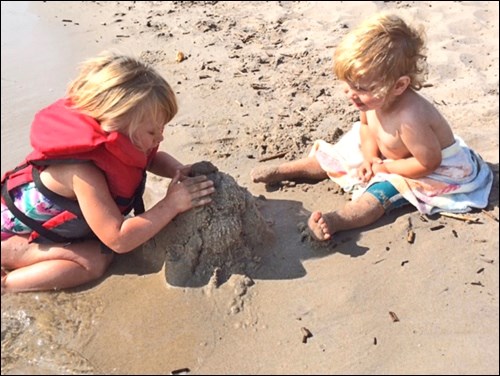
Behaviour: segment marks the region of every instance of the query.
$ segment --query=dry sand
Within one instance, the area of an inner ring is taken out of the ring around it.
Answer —
[[[249,276],[234,275],[216,289],[167,287],[164,271],[145,262],[140,251],[118,257],[105,278],[94,285],[70,292],[9,295],[2,297],[2,374],[39,373],[166,374],[186,367],[193,374],[499,374],[499,315],[498,222],[480,210],[473,213],[481,222],[472,224],[438,215],[424,220],[412,209],[392,213],[374,226],[337,235],[330,247],[318,248],[303,238],[300,227],[314,209],[329,210],[343,204],[348,197],[337,192],[332,182],[290,184],[274,190],[250,182],[250,170],[257,165],[273,164],[305,155],[316,138],[333,139],[356,119],[356,112],[346,101],[331,70],[333,50],[341,37],[354,25],[376,11],[390,9],[410,21],[425,25],[428,37],[429,85],[421,93],[435,102],[460,136],[484,157],[494,171],[495,181],[487,212],[498,218],[498,159],[499,123],[498,100],[499,2],[370,2],[45,2],[25,4],[20,11],[2,1],[2,172],[16,164],[29,147],[27,133],[34,112],[62,95],[66,84],[76,71],[76,63],[107,48],[144,57],[166,77],[178,95],[180,112],[167,128],[162,148],[187,164],[207,159],[259,198],[259,207],[276,234],[276,242],[262,251],[264,255],[259,269]],[[149,179],[147,199],[150,204],[159,198],[169,181]],[[27,34],[33,40],[26,46],[15,42],[15,36]],[[416,235],[414,243],[406,242],[409,221]],[[188,59],[176,63],[176,52],[182,51]],[[304,344],[302,328],[307,328],[312,335]],[[4,16],[18,21],[7,28]],[[285,154],[280,158],[261,162],[260,159]]]

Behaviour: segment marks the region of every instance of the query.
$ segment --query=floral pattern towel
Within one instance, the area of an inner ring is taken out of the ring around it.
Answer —
[[[367,184],[362,184],[357,175],[357,167],[362,163],[363,158],[360,146],[360,123],[356,122],[350,131],[345,134],[338,142],[332,145],[322,140],[315,141],[309,156],[315,156],[322,167],[331,179],[342,187],[345,191],[353,193],[353,199],[357,198],[372,184],[379,181],[389,181],[421,214],[433,214],[441,211],[461,213],[469,211],[473,208],[483,208],[487,206],[489,194],[493,183],[493,174],[489,167],[478,154],[468,147],[461,138],[455,135],[455,143],[442,151],[442,163],[433,173],[425,177],[417,179],[406,178],[396,174],[377,173]]]

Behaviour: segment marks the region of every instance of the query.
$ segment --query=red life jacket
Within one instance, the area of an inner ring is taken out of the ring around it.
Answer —
[[[26,158],[23,164],[8,172],[2,178],[2,199],[17,218],[34,230],[30,237],[31,242],[41,236],[55,242],[64,242],[82,238],[91,232],[82,215],[77,202],[60,196],[44,187],[38,176],[40,171],[51,164],[89,162],[94,163],[105,175],[110,192],[123,215],[127,215],[133,207],[136,215],[144,211],[142,200],[147,168],[156,153],[157,148],[147,156],[133,145],[129,138],[117,132],[104,132],[95,118],[79,113],[71,108],[71,103],[66,99],[62,99],[36,113],[31,129],[30,139],[34,150]],[[32,220],[14,207],[9,191],[33,180],[41,192],[54,202],[66,210],[42,224]],[[75,221],[79,221],[75,227]]]

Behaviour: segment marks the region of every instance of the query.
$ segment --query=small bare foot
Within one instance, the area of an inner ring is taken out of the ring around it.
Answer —
[[[308,221],[308,226],[310,230],[313,237],[317,240],[321,241],[325,241],[330,239],[332,235],[329,225],[324,215],[318,211],[314,211],[311,215]]]
[[[268,184],[277,183],[283,180],[282,176],[279,172],[278,166],[261,166],[254,168],[251,172],[251,178],[254,183],[264,183]]]

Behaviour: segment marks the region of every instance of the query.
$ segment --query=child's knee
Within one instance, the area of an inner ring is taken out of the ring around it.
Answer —
[[[103,276],[106,271],[111,263],[113,259],[113,254],[104,254],[99,252],[93,256],[91,259],[87,261],[88,263],[86,266],[87,271],[89,274],[90,279],[94,280]]]
[[[386,181],[377,182],[369,186],[365,193],[371,194],[380,204],[386,213],[387,213],[394,209],[405,205],[409,203],[390,182]]]

